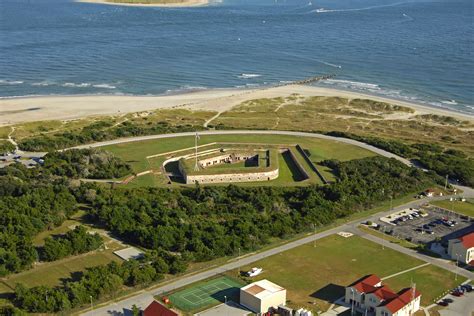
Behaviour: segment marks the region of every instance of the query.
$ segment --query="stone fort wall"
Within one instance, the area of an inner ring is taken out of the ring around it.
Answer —
[[[194,184],[197,182],[201,184],[218,183],[248,182],[265,181],[269,181],[278,178],[279,174],[279,169],[277,168],[273,170],[263,172],[245,173],[227,173],[211,175],[187,175],[185,171],[179,164],[180,170],[184,177],[186,184]]]

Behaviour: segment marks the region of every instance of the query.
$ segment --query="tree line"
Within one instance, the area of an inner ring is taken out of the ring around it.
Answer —
[[[72,149],[70,150],[49,152],[44,158],[43,168],[54,175],[59,176],[64,176],[68,178],[110,179],[113,178],[119,178],[129,174],[132,172],[130,165],[111,153],[107,151],[99,149]]]
[[[464,152],[457,150],[443,148],[441,145],[420,143],[412,144],[408,144],[395,140],[390,140],[373,137],[356,135],[351,133],[341,132],[331,132],[326,134],[333,136],[351,138],[366,143],[393,153],[414,161],[424,168],[431,170],[444,177],[447,176],[452,180],[459,181],[462,185],[474,186],[474,159],[467,156]]]
[[[186,266],[181,257],[175,256],[168,258],[170,255],[166,253],[159,253],[155,251],[147,253],[146,257],[140,260],[132,259],[121,264],[114,262],[105,265],[89,268],[82,274],[78,280],[72,280],[66,281],[64,285],[59,287],[54,287],[40,286],[28,288],[20,283],[15,289],[15,294],[14,303],[23,310],[34,313],[52,313],[70,310],[72,308],[85,305],[90,304],[91,298],[95,301],[99,299],[108,297],[113,298],[125,286],[131,287],[138,286],[144,286],[156,281],[162,280],[165,274],[176,274],[184,271]],[[167,258],[166,262],[163,258]]]
[[[324,226],[338,219],[373,206],[391,196],[396,197],[424,189],[442,180],[434,174],[408,167],[396,160],[382,157],[371,157],[347,162],[330,161],[337,178],[336,182],[326,186],[292,187],[282,187],[198,186],[191,188],[170,189],[160,188],[109,188],[95,183],[81,183],[53,173],[45,168],[27,169],[18,164],[0,170],[0,221],[1,226],[0,245],[0,267],[4,275],[27,268],[38,256],[30,240],[39,232],[59,225],[74,213],[78,204],[88,204],[88,217],[126,241],[149,250],[145,258],[119,264],[114,263],[89,269],[81,275],[79,279],[70,280],[58,287],[36,287],[28,289],[20,284],[15,292],[15,305],[29,312],[48,312],[64,310],[88,303],[90,294],[95,299],[112,296],[124,287],[145,284],[161,279],[164,274],[185,272],[188,262],[205,261],[242,252],[258,250],[272,240],[286,238],[311,230],[315,226]],[[46,241],[52,255],[57,251],[58,244]],[[71,232],[67,240],[85,236],[82,232]],[[91,249],[82,241],[76,241],[76,249]]]
[[[72,230],[68,231],[66,234],[52,237],[47,237],[41,251],[40,256],[44,261],[53,261],[61,259],[68,256],[82,254],[100,248],[103,244],[103,239],[98,233],[94,234],[88,233],[87,229],[83,226],[77,226]]]
[[[201,125],[192,125],[188,124],[180,125],[172,125],[165,121],[145,125],[129,121],[123,122],[116,126],[107,121],[98,121],[82,128],[76,131],[65,131],[52,134],[44,134],[19,140],[18,145],[21,150],[30,151],[52,151],[95,142],[99,142],[118,138],[171,133],[186,132],[190,132],[204,129]]]

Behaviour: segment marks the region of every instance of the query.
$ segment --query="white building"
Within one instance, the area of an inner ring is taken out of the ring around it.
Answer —
[[[420,309],[421,294],[414,288],[407,288],[396,293],[387,286],[382,284],[381,279],[375,275],[370,275],[361,279],[346,287],[345,296],[345,302],[353,308],[365,315],[386,316],[409,316]]]
[[[470,233],[460,237],[449,240],[448,245],[448,253],[453,260],[459,261],[465,264],[469,264],[474,265],[474,232]]]
[[[283,288],[267,280],[261,280],[248,285],[240,289],[240,304],[247,308],[255,313],[263,313],[268,312],[271,307],[277,309],[279,305],[286,305],[286,289]]]

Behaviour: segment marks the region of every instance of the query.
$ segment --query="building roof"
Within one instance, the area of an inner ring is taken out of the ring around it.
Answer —
[[[384,286],[378,288],[374,291],[372,292],[367,292],[375,295],[382,301],[384,301],[392,299],[397,297],[398,295],[387,286],[386,285],[382,285]]]
[[[407,305],[413,300],[422,295],[421,294],[413,288],[406,288],[402,290],[392,299],[383,304],[392,314],[395,313]]]
[[[349,286],[355,288],[358,292],[363,293],[369,293],[375,291],[381,284],[381,279],[377,276],[373,274],[366,276],[358,280]]]
[[[474,232],[472,232],[458,238],[462,243],[465,248],[470,248],[474,247]]]
[[[154,300],[143,312],[143,316],[177,316],[179,315],[175,312],[169,309],[163,305]]]
[[[240,289],[260,299],[273,295],[273,294],[278,292],[285,291],[285,289],[267,280],[261,280],[248,285]]]
[[[387,286],[382,284],[381,279],[375,275],[372,274],[364,277],[358,280],[349,286],[355,288],[359,293],[372,294],[376,296],[380,299],[381,303],[382,304],[378,306],[385,306],[392,314],[396,312],[408,304],[414,299],[422,295],[420,293],[412,288],[408,288],[404,289],[397,293],[396,293]]]

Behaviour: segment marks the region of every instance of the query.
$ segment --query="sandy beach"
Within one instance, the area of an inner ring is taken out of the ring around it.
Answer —
[[[185,108],[193,110],[207,110],[223,112],[245,101],[255,99],[264,98],[285,97],[295,93],[305,96],[337,96],[351,99],[356,98],[362,98],[376,100],[413,108],[417,114],[434,114],[454,117],[463,120],[474,121],[474,116],[443,109],[439,109],[412,103],[348,91],[301,85],[288,85],[277,87],[245,90],[227,89],[205,90],[194,92],[173,95],[143,96],[53,96],[0,99],[0,125],[9,125],[26,122],[49,120],[67,120],[90,116],[105,115],[114,115],[166,108]]]
[[[153,3],[149,4],[143,3],[123,3],[113,2],[105,0],[77,0],[76,2],[94,3],[99,4],[116,5],[125,6],[129,6],[152,7],[189,7],[204,6],[209,4],[210,0],[186,0],[182,2],[172,3]]]

